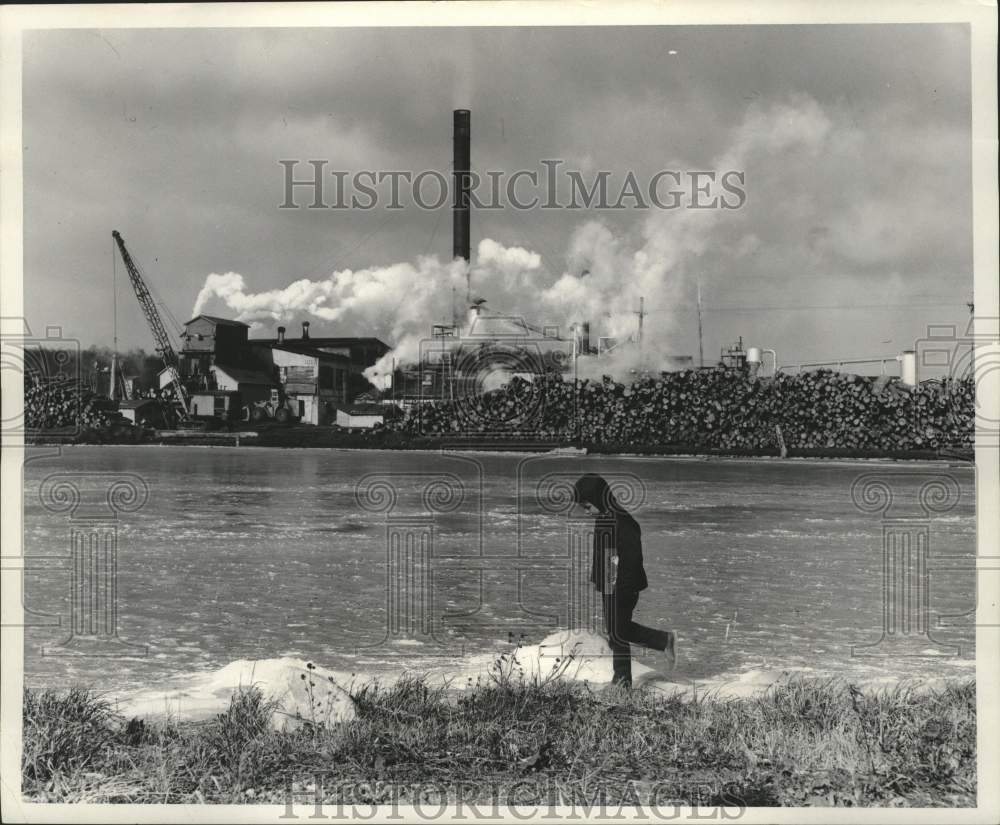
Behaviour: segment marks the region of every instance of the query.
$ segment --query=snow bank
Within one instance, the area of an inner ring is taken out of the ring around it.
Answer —
[[[192,675],[188,686],[173,690],[144,690],[125,697],[119,702],[119,711],[125,715],[146,718],[168,718],[187,721],[207,719],[227,709],[234,691],[252,686],[258,687],[266,698],[277,701],[277,709],[272,716],[272,727],[277,730],[291,730],[300,726],[304,720],[328,724],[349,721],[356,717],[355,705],[345,687],[349,682],[346,674],[321,668],[299,659],[289,658],[259,660],[237,660],[214,672]]]
[[[349,685],[374,680],[375,676],[321,668],[298,658],[284,658],[235,661],[216,671],[192,675],[184,688],[169,690],[145,690],[120,698],[119,711],[129,716],[197,721],[225,711],[235,690],[253,685],[279,704],[271,722],[277,730],[291,730],[301,725],[303,720],[332,724],[354,720],[357,711],[348,692]],[[427,670],[400,669],[397,673],[377,676],[379,683],[389,686],[404,674],[424,676],[431,685],[442,685],[457,691],[473,688],[500,674],[529,681],[567,680],[587,683],[599,689],[611,683],[613,671],[610,649],[605,638],[584,630],[563,630],[549,635],[538,644],[519,647],[501,655],[494,652],[471,656],[452,664]],[[698,680],[683,677],[683,643],[681,639],[678,672],[667,672],[665,658],[654,655],[632,658],[633,686],[687,699],[706,696],[724,699],[752,696],[803,673],[812,672],[812,668],[755,669]]]

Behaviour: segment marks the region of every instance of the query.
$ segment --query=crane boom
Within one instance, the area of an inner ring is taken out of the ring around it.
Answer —
[[[178,373],[178,358],[160,316],[151,294],[142,277],[140,270],[133,260],[125,245],[124,241],[118,231],[113,231],[112,235],[117,245],[136,296],[154,338],[155,347],[170,375],[172,385],[179,403],[179,415],[182,420],[188,420],[188,396]]]

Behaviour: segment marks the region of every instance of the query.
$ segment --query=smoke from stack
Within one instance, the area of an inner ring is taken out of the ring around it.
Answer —
[[[693,351],[697,344],[693,309],[694,298],[693,273],[707,277],[698,260],[708,251],[730,255],[719,225],[731,229],[740,216],[728,211],[689,210],[651,211],[639,227],[638,238],[619,236],[599,220],[582,223],[570,236],[562,274],[544,269],[539,253],[483,238],[468,266],[461,253],[469,254],[469,236],[462,210],[455,210],[454,258],[446,262],[432,255],[383,267],[340,270],[318,280],[302,279],[283,287],[256,292],[248,287],[242,275],[232,272],[208,275],[191,314],[213,311],[238,318],[258,330],[303,314],[336,325],[336,335],[378,336],[395,347],[369,373],[387,374],[393,363],[415,363],[430,337],[432,325],[453,319],[452,293],[467,288],[466,276],[470,271],[495,313],[521,317],[537,326],[556,325],[568,339],[571,324],[590,320],[590,349],[604,336],[626,341],[636,333],[639,298],[644,298],[647,312],[641,357],[637,347],[621,346],[607,356],[579,360],[579,376],[598,378],[605,373],[624,380],[639,366],[657,370],[658,358]],[[821,150],[830,133],[830,122],[816,102],[806,99],[765,109],[751,109],[729,146],[708,168],[742,169],[772,158],[782,158],[782,166],[771,167],[773,177],[779,175],[791,152],[809,159]],[[455,112],[456,138],[460,119]]]

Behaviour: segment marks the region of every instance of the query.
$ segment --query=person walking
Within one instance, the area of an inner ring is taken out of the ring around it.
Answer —
[[[632,617],[641,591],[649,587],[643,563],[640,527],[630,513],[618,502],[606,480],[598,474],[586,474],[574,483],[574,502],[595,517],[595,524],[591,581],[602,596],[606,629],[613,658],[613,684],[629,689],[632,683],[630,642],[664,653],[669,670],[676,664],[676,634],[672,631],[657,630],[638,624]]]

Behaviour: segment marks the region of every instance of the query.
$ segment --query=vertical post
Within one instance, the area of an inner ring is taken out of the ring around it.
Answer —
[[[702,308],[702,299],[700,278],[697,283],[697,308],[698,330],[699,362],[699,367],[704,367],[703,344],[703,331]]]
[[[573,394],[574,438],[578,443],[580,439],[579,400],[579,390],[578,365],[576,349],[578,345],[576,337],[574,340],[574,359],[573,364],[574,368],[573,385]],[[587,347],[589,350],[589,321],[587,327]]]
[[[638,319],[637,342],[639,350],[639,368],[640,372],[644,369],[643,346],[643,324],[645,312],[644,309],[644,297],[640,295],[639,304],[639,308],[637,313]]]
[[[117,393],[117,346],[118,342],[117,335],[117,283],[116,266],[115,243],[113,238],[112,245],[113,275],[113,352],[111,367],[111,373],[109,397],[113,400],[118,400]]]
[[[119,368],[118,367],[117,347],[115,344],[115,350],[112,355],[109,373],[109,398],[112,400],[118,400],[118,391],[117,380]]]

